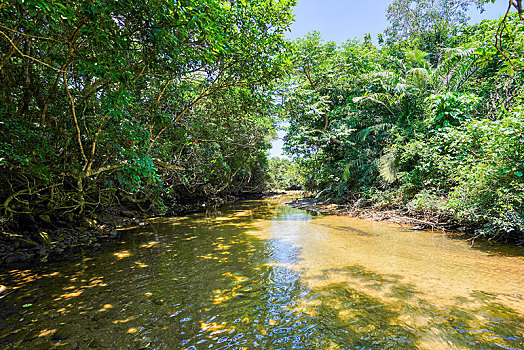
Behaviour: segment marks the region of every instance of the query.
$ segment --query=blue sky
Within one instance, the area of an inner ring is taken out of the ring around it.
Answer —
[[[385,15],[388,6],[393,0],[298,0],[294,10],[295,22],[291,27],[291,32],[287,33],[287,38],[294,39],[301,37],[312,31],[319,31],[324,40],[342,43],[349,39],[357,38],[362,39],[366,33],[370,33],[375,41],[378,34],[383,32],[388,25]],[[473,7],[468,14],[471,18],[470,23],[477,23],[485,19],[493,19],[498,18],[506,12],[509,0],[497,0],[494,4],[486,4],[484,13],[480,14],[478,10]],[[278,139],[273,142],[273,148],[270,153],[273,156],[281,156],[282,141]],[[279,131],[279,138],[283,137],[284,133]]]
[[[371,33],[375,40],[378,34],[383,32],[388,25],[385,15],[388,6],[393,0],[298,0],[294,10],[295,20],[287,37],[293,39],[303,36],[313,30],[318,31],[326,41],[344,42],[348,39],[358,38],[362,39],[366,33]],[[508,0],[498,0],[493,4],[486,4],[484,13],[480,14],[478,10],[473,6],[470,11],[471,23],[477,23],[484,19],[495,19],[503,15],[507,9]]]

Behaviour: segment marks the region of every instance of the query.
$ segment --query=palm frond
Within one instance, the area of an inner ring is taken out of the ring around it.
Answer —
[[[432,86],[433,81],[432,72],[428,67],[428,69],[424,68],[413,68],[408,72],[409,76],[409,81],[416,89],[422,90],[428,86]]]
[[[414,50],[409,50],[405,51],[406,60],[411,63],[413,67],[421,68],[425,68],[429,67],[429,63],[427,59],[427,58],[429,54],[428,53],[418,49],[412,49]]]
[[[408,73],[412,76],[418,77],[422,77],[425,79],[429,79],[431,75],[431,71],[425,68],[414,68],[410,70],[409,71]]]
[[[349,182],[352,178],[357,178],[361,175],[357,172],[362,165],[362,159],[358,158],[347,163],[344,168],[343,175],[342,177],[345,182]]]
[[[445,59],[448,59],[454,57],[468,57],[472,55],[476,52],[478,48],[478,44],[476,43],[470,43],[465,45],[453,48],[446,48],[444,49],[445,55]]]
[[[368,136],[372,133],[378,134],[387,130],[391,129],[394,125],[390,123],[380,123],[382,124],[377,124],[366,128],[361,130],[357,133],[357,139],[360,141],[365,141]]]
[[[395,153],[389,152],[382,156],[379,160],[378,165],[380,177],[386,182],[391,184],[396,181],[398,175],[398,171],[395,164],[396,160]]]
[[[371,96],[361,96],[359,97],[354,97],[353,100],[354,103],[359,103],[367,100],[384,106],[386,107],[386,103],[378,99]]]

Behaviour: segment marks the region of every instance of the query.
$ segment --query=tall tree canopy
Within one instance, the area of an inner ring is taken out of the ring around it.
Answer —
[[[432,49],[436,46],[441,45],[445,45],[452,36],[457,35],[460,29],[464,27],[469,19],[467,12],[471,6],[475,6],[482,10],[485,3],[492,0],[394,0],[389,6],[387,10],[386,17],[391,25],[385,30],[390,41],[408,40],[416,40],[421,49]]]
[[[286,46],[284,35],[292,19],[293,0],[194,0],[100,1],[88,0],[28,1],[2,0],[0,4],[0,158],[3,212],[10,221],[21,214],[33,218],[46,213],[78,212],[99,206],[119,189],[128,195],[158,198],[165,191],[153,191],[158,186],[181,191],[215,193],[251,182],[267,146],[265,138],[271,130],[270,84],[282,73],[283,53]]]

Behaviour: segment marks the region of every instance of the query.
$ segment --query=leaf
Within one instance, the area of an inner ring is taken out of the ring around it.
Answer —
[[[383,180],[390,184],[396,181],[397,177],[397,169],[395,165],[396,157],[394,153],[390,152],[383,155],[379,160],[379,164],[378,164],[380,176]]]

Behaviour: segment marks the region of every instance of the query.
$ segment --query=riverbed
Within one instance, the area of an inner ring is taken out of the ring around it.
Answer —
[[[340,216],[325,216],[296,209],[270,201],[247,201],[205,214],[196,214],[183,217],[150,219],[142,226],[127,229],[116,247],[97,255],[78,256],[76,260],[0,272],[0,284],[8,288],[0,294],[0,346],[9,349],[87,349],[91,348],[136,349],[524,349],[524,249],[520,247],[482,245],[472,248],[467,242],[430,231],[412,231],[400,226]]]

